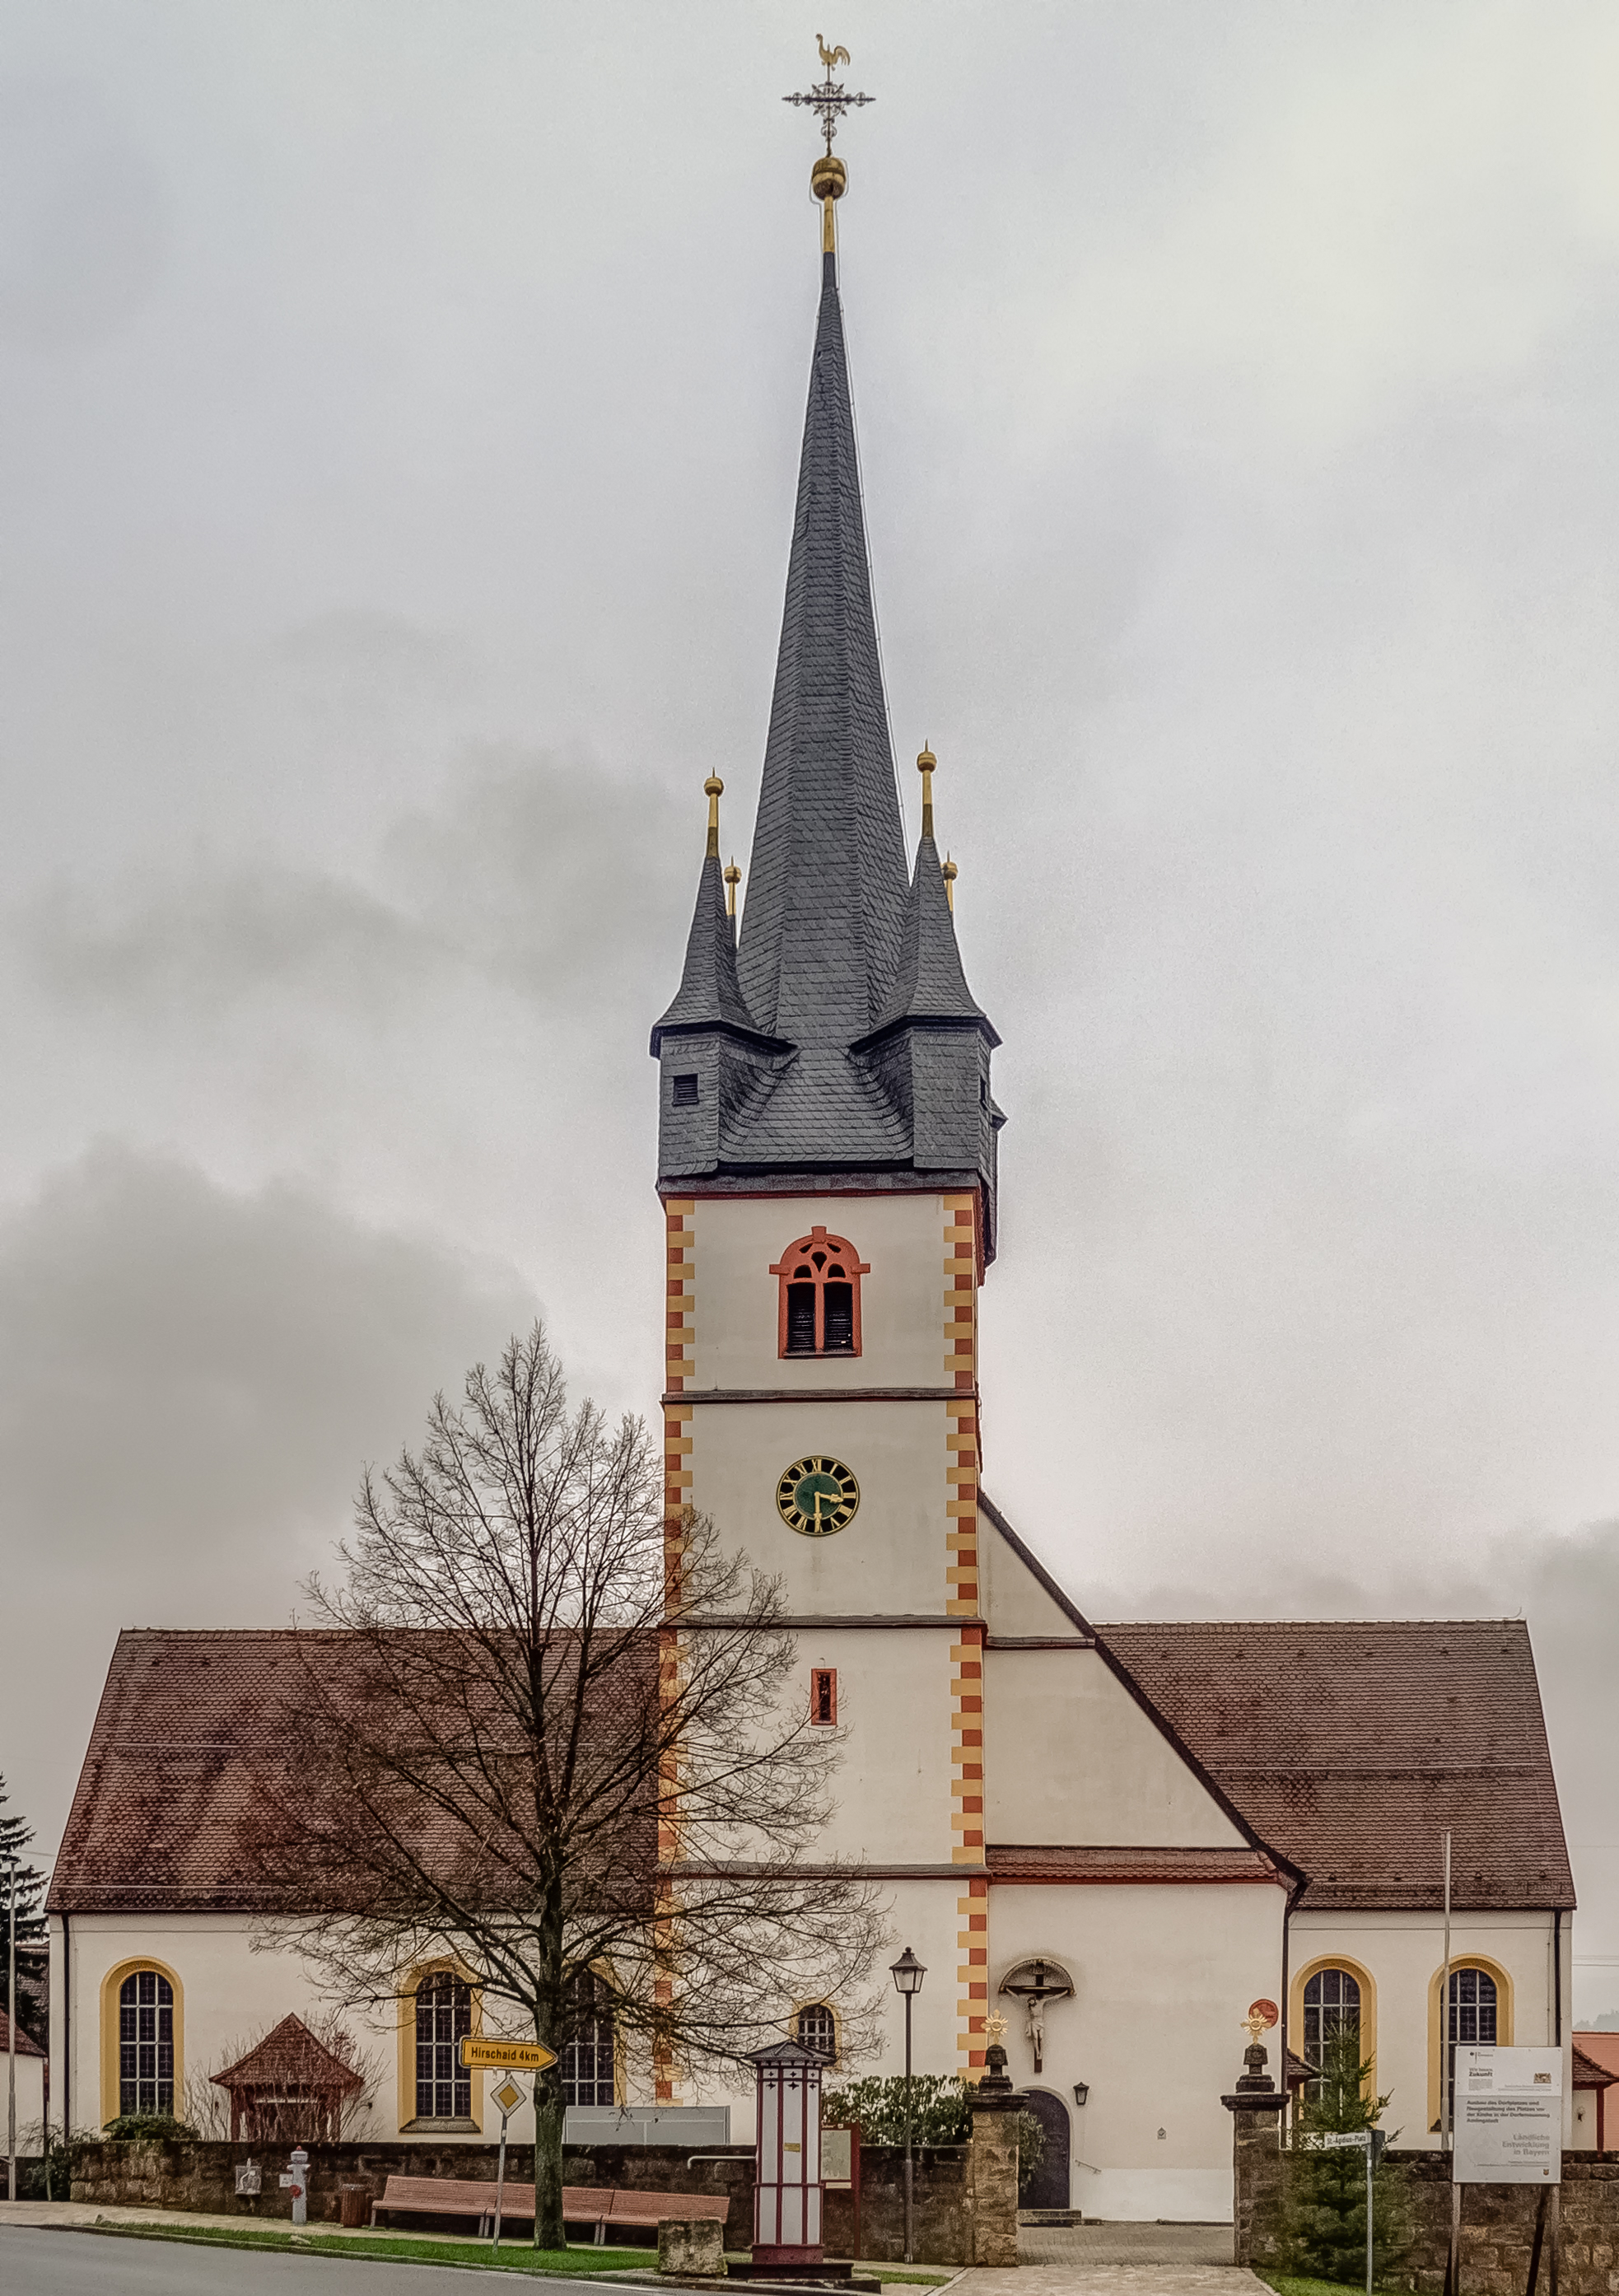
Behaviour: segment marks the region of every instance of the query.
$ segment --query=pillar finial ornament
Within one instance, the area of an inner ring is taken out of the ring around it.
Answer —
[[[934,830],[932,776],[936,768],[936,759],[929,746],[925,743],[916,760],[918,769],[922,777],[922,835],[931,838]]]
[[[709,801],[706,857],[717,859],[719,852],[719,800],[724,791],[724,782],[716,775],[710,775],[704,783],[704,791]]]
[[[733,857],[727,867],[723,872],[723,879],[727,890],[727,914],[733,921],[736,914],[736,893],[742,873]]]
[[[942,875],[944,881],[948,907],[953,912],[953,886],[959,873],[959,867],[948,855],[942,867]]]

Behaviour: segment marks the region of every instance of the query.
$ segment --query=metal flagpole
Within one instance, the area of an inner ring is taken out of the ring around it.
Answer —
[[[1456,2180],[1453,2145],[1453,2062],[1451,2035],[1451,1831],[1446,1828],[1443,1836],[1443,1966],[1440,2025],[1440,2062],[1442,2086],[1442,2149],[1451,2155],[1451,2227],[1445,2280],[1445,2296],[1459,2296],[1461,2187]]]
[[[18,1857],[12,1852],[8,1916],[8,1968],[7,1994],[8,2038],[8,2201],[16,2201],[16,2092],[15,2075],[16,2057],[15,1948]]]

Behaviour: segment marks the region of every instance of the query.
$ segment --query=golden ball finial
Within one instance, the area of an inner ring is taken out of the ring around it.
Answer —
[[[941,873],[944,882],[948,906],[953,910],[953,887],[959,873],[958,866],[948,855],[941,868]]]
[[[818,201],[836,200],[842,197],[846,188],[846,170],[842,160],[829,152],[819,156],[813,165],[811,180],[812,196]]]
[[[708,857],[718,858],[719,812],[719,800],[724,791],[724,782],[716,775],[711,775],[704,783],[704,792],[708,800],[708,815],[707,852]]]
[[[722,873],[722,878],[726,889],[728,914],[733,919],[736,912],[736,893],[743,874],[733,857]]]
[[[919,771],[927,774],[936,770],[936,759],[929,748],[926,745],[919,754],[916,761]]]
[[[706,781],[704,786],[704,794],[711,799],[720,797],[724,792],[724,782],[716,775],[710,775]]]

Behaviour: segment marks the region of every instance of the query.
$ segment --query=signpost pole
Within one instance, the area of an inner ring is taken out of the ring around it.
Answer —
[[[504,2179],[507,2144],[508,2113],[503,2109],[498,2157],[496,2194],[494,2222],[492,2252],[498,2252],[501,2238]]]
[[[1366,2246],[1365,2276],[1366,2296],[1372,2296],[1374,2261],[1373,2197],[1374,2149],[1370,2132],[1366,2151]]]

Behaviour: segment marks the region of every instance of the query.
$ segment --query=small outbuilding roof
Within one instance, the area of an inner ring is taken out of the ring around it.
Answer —
[[[316,2094],[336,2090],[348,2095],[364,2087],[364,2077],[323,2045],[298,2015],[290,2013],[253,2048],[233,2064],[209,2078],[213,2084],[227,2089],[277,2089]]]
[[[42,2058],[47,2054],[31,2038],[19,2021],[15,2030],[15,2054],[20,2057]],[[11,2021],[5,2011],[0,2007],[0,2057],[11,2052]]]
[[[1576,2031],[1572,2038],[1573,2086],[1576,2088],[1602,2088],[1619,2082],[1619,2033]]]

